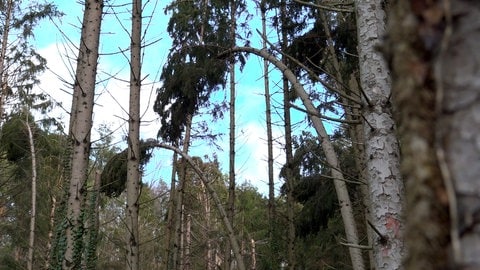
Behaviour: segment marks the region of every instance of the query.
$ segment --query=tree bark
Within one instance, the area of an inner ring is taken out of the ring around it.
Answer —
[[[0,91],[0,127],[3,123],[5,111],[5,106],[8,94],[8,86],[6,78],[5,69],[5,65],[6,55],[8,44],[8,38],[10,30],[10,23],[12,12],[13,4],[13,0],[8,0],[6,4],[5,19],[5,24],[3,25],[1,50],[0,51]]]
[[[405,239],[408,252],[405,262],[405,269],[478,269],[480,265],[480,238],[478,232],[478,211],[480,207],[478,158],[480,154],[478,145],[479,123],[478,84],[480,56],[477,49],[480,25],[477,18],[480,14],[480,7],[476,1],[395,1],[391,13],[389,29],[389,40],[386,52],[392,69],[393,83],[393,100],[396,109],[403,154],[402,169],[406,181],[407,195],[407,226]]]
[[[102,18],[103,0],[86,0],[79,51],[75,76],[74,88],[70,124],[70,141],[73,151],[71,159],[71,170],[68,193],[67,208],[67,213],[66,218],[70,224],[65,228],[66,240],[66,248],[63,259],[62,266],[63,269],[77,269],[81,266],[82,236],[81,211],[87,177],[90,149],[90,139],[92,124],[92,119],[98,55],[100,31]]]
[[[236,136],[235,138],[236,128],[235,110],[236,98],[235,66],[235,57],[233,54],[230,58],[229,69],[230,79],[230,103],[229,101],[230,108],[229,115],[230,119],[229,144],[229,185],[228,190],[227,213],[233,228],[235,228],[234,222],[235,210],[235,190],[236,186],[235,163],[235,157],[236,153],[235,144]],[[236,0],[230,0],[230,27],[232,43],[231,46],[234,47],[236,43],[235,41],[236,35]],[[232,261],[231,254],[231,248],[228,242],[226,243],[225,258],[225,269],[229,270]]]
[[[127,193],[126,216],[127,234],[126,238],[127,252],[126,270],[135,270],[139,269],[139,236],[138,219],[139,207],[141,170],[140,165],[140,143],[139,139],[140,117],[140,101],[141,79],[141,53],[142,11],[142,0],[134,0],[132,3],[132,26],[131,34],[130,81],[129,114],[128,151],[126,193]]]
[[[37,186],[36,188],[37,180],[37,176],[36,153],[33,135],[33,133],[27,116],[25,124],[28,134],[30,148],[31,168],[31,208],[30,219],[29,242],[28,248],[27,269],[29,270],[33,270],[34,258],[35,231],[36,223],[36,209],[37,205],[36,201],[37,193]]]
[[[380,51],[376,48],[385,34],[386,24],[386,13],[382,6],[383,0],[368,1],[355,1],[355,6],[357,18],[358,47],[360,70],[360,83],[364,93],[365,103],[363,107],[365,150],[366,158],[365,162],[370,196],[370,224],[377,233],[374,237],[373,254],[375,269],[400,269],[404,253],[403,235],[404,225],[402,216],[404,212],[404,186],[400,171],[400,155],[398,141],[396,135],[396,127],[393,118],[390,100],[391,92],[391,83],[388,68]]]
[[[295,237],[294,202],[293,193],[294,181],[295,181],[293,173],[291,169],[291,164],[293,160],[292,133],[290,109],[290,93],[289,82],[285,75],[282,78],[283,102],[283,111],[285,139],[285,150],[286,162],[285,171],[286,201],[287,222],[288,226],[287,233],[287,247],[288,269],[294,270],[296,266],[295,245]],[[280,4],[281,36],[281,47],[282,51],[286,51],[288,47],[287,25],[287,18],[286,1],[282,0]],[[281,61],[285,64],[287,60],[284,54]]]

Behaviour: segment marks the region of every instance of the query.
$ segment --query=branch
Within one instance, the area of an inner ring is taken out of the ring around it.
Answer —
[[[353,8],[340,8],[336,7],[333,5],[326,5],[316,4],[299,0],[294,0],[294,2],[304,5],[312,7],[326,10],[330,11],[341,12],[348,12],[352,13],[354,11]],[[342,4],[340,5],[344,5],[346,4]]]
[[[290,103],[289,106],[295,109],[308,114],[311,115],[313,115],[326,120],[342,123],[351,124],[359,124],[362,123],[358,120],[344,120],[336,118],[329,117],[321,114],[319,112],[315,111],[314,112],[306,110],[292,103]]]
[[[205,176],[201,169],[197,166],[191,157],[180,149],[176,147],[167,144],[156,142],[156,140],[149,139],[147,142],[157,147],[171,150],[180,155],[188,162],[205,186],[210,195],[213,199],[216,205],[225,227],[228,233],[230,242],[236,259],[239,264],[243,261],[242,256],[240,252],[240,248],[230,221],[228,217],[221,201],[218,195],[211,185],[209,180]]]

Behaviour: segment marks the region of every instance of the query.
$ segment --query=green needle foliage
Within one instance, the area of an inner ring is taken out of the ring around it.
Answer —
[[[127,173],[127,164],[128,148],[113,156],[106,164],[101,176],[101,185],[100,192],[104,193],[107,197],[117,197],[124,191],[126,187]],[[140,143],[140,167],[142,168],[149,161],[152,156],[152,150],[155,146],[154,145],[155,143],[151,141],[143,141],[143,139]]]

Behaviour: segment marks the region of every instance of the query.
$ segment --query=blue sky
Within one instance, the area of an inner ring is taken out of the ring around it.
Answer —
[[[262,73],[263,61],[255,56],[249,56],[244,72],[237,72],[236,78],[237,96],[236,114],[237,124],[236,168],[237,182],[249,181],[265,194],[268,192],[267,179],[265,110]],[[129,42],[128,36],[123,28],[130,29],[129,12],[130,5],[116,10],[122,12],[118,18],[111,14],[105,15],[102,27],[101,52],[108,55],[101,55],[99,62],[99,73],[98,80],[104,80],[113,74],[120,79],[111,79],[99,84],[94,115],[94,125],[109,124],[113,130],[117,130],[116,137],[120,143],[125,135],[127,127],[124,120],[128,109],[128,84],[129,72],[127,58],[128,52],[124,55],[119,53],[111,55],[111,53],[128,48]],[[56,0],[59,10],[65,13],[62,19],[56,22],[58,29],[52,22],[46,21],[40,24],[36,32],[36,44],[40,53],[47,59],[49,70],[41,78],[39,90],[48,93],[66,108],[70,108],[71,99],[68,93],[72,90],[58,78],[71,82],[75,65],[66,58],[75,56],[77,52],[76,47],[79,41],[79,28],[82,17],[83,6],[74,1],[66,1]],[[161,1],[152,15],[155,2],[149,2],[143,16],[153,16],[145,38],[147,43],[158,40],[155,44],[145,48],[142,71],[143,75],[147,77],[142,88],[142,110],[144,114],[142,119],[141,138],[155,137],[160,124],[158,118],[151,107],[155,97],[155,91],[160,85],[158,79],[161,69],[167,58],[170,46],[170,39],[166,30],[168,19],[163,10],[165,2]],[[209,156],[217,155],[224,173],[228,173],[228,112],[225,119],[212,124],[213,130],[227,134],[217,142],[222,147],[223,151],[210,147],[203,141],[193,141],[190,155]],[[168,184],[171,170],[171,153],[165,150],[158,150],[145,171],[144,180],[156,182],[164,179]],[[275,177],[278,178],[278,169],[284,161],[284,155],[278,143],[274,153],[276,166]],[[255,19],[252,23],[253,36],[251,45],[260,49],[261,43],[255,29],[260,29],[260,24]],[[280,79],[279,72],[271,68],[271,93],[279,91],[277,85]],[[283,131],[281,127],[274,127],[274,136],[283,142]],[[228,90],[216,92],[216,99],[228,98]],[[279,105],[282,99],[281,94],[272,95],[272,103]],[[304,120],[304,114],[294,113],[293,122]],[[63,113],[63,119],[68,123],[68,116],[59,108],[53,113],[58,115]],[[128,1],[110,1],[116,4],[129,3]],[[273,122],[281,121],[278,116],[274,116]],[[276,38],[276,34],[272,32],[272,39]],[[305,128],[304,124],[299,131]]]

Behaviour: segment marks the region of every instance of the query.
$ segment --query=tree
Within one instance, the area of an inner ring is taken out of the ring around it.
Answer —
[[[375,268],[400,269],[404,252],[403,237],[404,223],[402,217],[404,210],[404,187],[400,172],[400,153],[390,99],[391,93],[391,82],[387,66],[380,51],[376,47],[385,33],[386,25],[386,14],[381,0],[370,3],[363,1],[355,1],[355,6],[357,17],[358,49],[360,62],[360,84],[364,94],[365,102],[362,113],[365,122],[364,126],[365,152],[366,158],[365,162],[370,196],[371,225],[377,233],[374,238],[373,253]]]
[[[395,1],[392,6],[387,43],[385,53],[391,67],[393,80],[393,97],[402,149],[402,170],[406,183],[406,193],[407,199],[405,244],[408,251],[405,261],[405,269],[475,269],[480,267],[478,252],[479,244],[477,211],[479,200],[477,195],[479,170],[474,164],[478,163],[479,149],[475,143],[478,132],[478,94],[478,68],[479,58],[475,45],[479,37],[477,17],[480,13],[478,2],[466,1],[425,1],[411,2]]]
[[[7,112],[9,108],[16,108],[18,111],[25,103],[33,105],[35,101],[40,101],[43,105],[37,104],[34,108],[46,110],[49,104],[50,104],[44,94],[35,94],[31,92],[34,85],[38,83],[37,75],[45,70],[46,64],[46,60],[36,52],[34,48],[30,45],[30,39],[35,36],[33,31],[38,22],[46,18],[60,16],[61,14],[56,9],[55,5],[49,3],[41,4],[29,2],[27,7],[24,1],[20,1],[6,0],[1,2],[0,15],[0,27],[2,34],[0,54],[0,124],[2,124]],[[16,102],[11,100],[16,99]]]
[[[127,202],[126,206],[127,226],[127,260],[126,269],[135,270],[139,269],[139,236],[138,219],[139,207],[140,185],[140,161],[141,159],[139,133],[140,125],[140,100],[141,78],[141,45],[142,23],[142,0],[137,0],[132,2],[132,21],[131,40],[130,77],[129,120],[128,147],[127,178]]]
[[[83,247],[83,225],[81,219],[81,211],[85,192],[89,166],[90,144],[90,138],[92,126],[92,118],[96,80],[97,64],[100,32],[103,7],[103,1],[86,0],[85,6],[76,72],[73,93],[69,130],[69,136],[71,147],[71,152],[70,167],[67,173],[69,184],[67,197],[66,214],[63,220],[58,226],[65,226],[65,232],[66,245],[64,250],[59,250],[57,261],[61,261],[61,269],[75,269],[80,267]],[[57,239],[57,245],[60,245],[60,239]]]
[[[344,176],[340,169],[338,157],[325,129],[322,120],[323,116],[319,113],[300,82],[293,72],[282,62],[267,52],[249,47],[235,47],[227,52],[243,52],[252,53],[267,60],[278,68],[282,72],[292,85],[295,93],[301,100],[316,132],[321,143],[323,151],[325,152],[327,164],[331,167],[331,176],[332,176],[339,203],[341,206],[342,219],[344,223],[347,241],[350,246],[350,254],[352,261],[352,265],[360,269],[364,268],[362,255],[358,250],[358,246],[359,240],[357,228],[353,213],[353,210],[348,190],[347,190]]]

